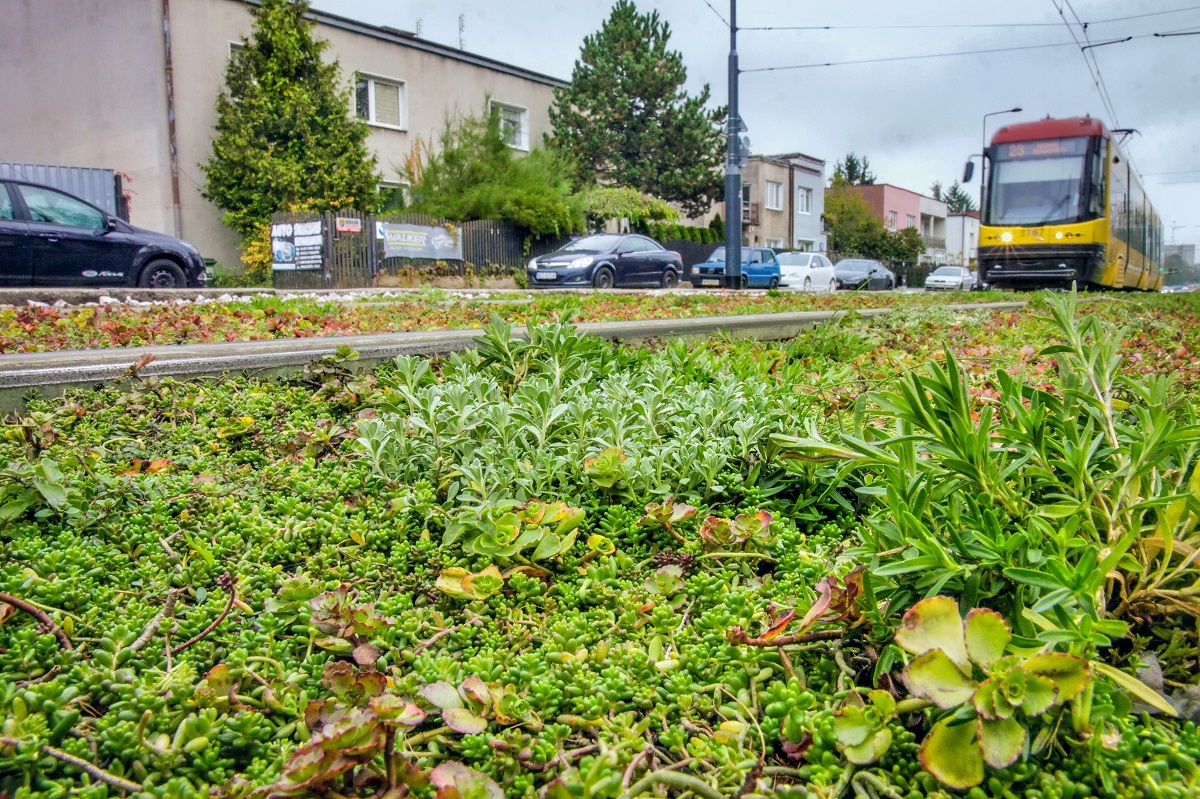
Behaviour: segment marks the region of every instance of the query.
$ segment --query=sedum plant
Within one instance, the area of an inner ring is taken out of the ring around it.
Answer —
[[[534,500],[524,504],[513,501],[494,502],[463,509],[447,527],[442,542],[444,547],[459,542],[468,553],[492,558],[502,562],[515,560],[525,562],[556,558],[571,549],[578,535],[577,529],[585,517],[585,510],[570,507],[564,502],[545,503]]]
[[[920,601],[907,611],[894,639],[901,648],[915,656],[903,670],[903,681],[915,700],[898,705],[888,693],[873,691],[866,707],[847,706],[840,711],[834,730],[849,760],[855,763],[872,763],[888,749],[892,735],[885,725],[898,713],[929,705],[946,712],[932,727],[919,748],[921,765],[949,788],[966,789],[982,783],[985,764],[997,769],[1009,767],[1027,750],[1030,729],[1044,726],[1052,736],[1056,721],[1046,714],[1080,696],[1092,678],[1091,663],[1083,657],[1065,653],[1038,651],[1029,655],[1008,652],[1013,636],[1002,616],[986,608],[972,609],[963,620],[955,600],[942,595]]]

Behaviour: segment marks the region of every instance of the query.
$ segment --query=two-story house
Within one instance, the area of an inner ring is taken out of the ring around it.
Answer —
[[[231,54],[252,30],[252,0],[17,0],[4,6],[0,38],[0,106],[7,112],[0,144],[0,161],[110,168],[123,174],[133,224],[186,238],[206,255],[232,267],[239,257],[237,236],[222,224],[222,212],[201,196],[205,178],[200,166],[209,157],[216,119],[215,104]],[[348,110],[371,126],[367,145],[376,153],[384,190],[400,190],[400,168],[418,138],[435,141],[447,112],[477,113],[489,101],[500,111],[510,146],[523,151],[550,129],[548,113],[559,79],[434,42],[391,28],[371,25],[322,11],[311,11],[315,35],[330,42],[324,58],[338,61],[350,94]]]
[[[802,153],[751,156],[742,172],[743,213],[742,218],[743,243],[786,250],[825,252],[827,239],[822,220],[824,209],[825,161]],[[704,217],[684,223],[706,225],[715,217],[724,218],[724,204],[718,204]]]
[[[887,230],[894,232],[907,228],[917,228],[925,245],[925,250],[921,257],[921,263],[943,264],[947,261],[946,226],[948,207],[946,203],[927,196],[888,184],[865,185],[836,187],[826,190],[833,192],[845,191],[855,193],[865,201],[874,216],[881,221]]]

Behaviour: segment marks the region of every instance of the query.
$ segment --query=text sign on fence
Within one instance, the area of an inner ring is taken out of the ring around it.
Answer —
[[[272,267],[274,271],[318,270],[323,269],[323,252],[324,248],[323,223],[320,219],[308,222],[280,223],[271,225],[272,253]]]
[[[376,236],[384,241],[384,258],[401,257],[446,260],[463,260],[462,237],[456,234],[446,227],[435,227],[398,223],[376,222]]]

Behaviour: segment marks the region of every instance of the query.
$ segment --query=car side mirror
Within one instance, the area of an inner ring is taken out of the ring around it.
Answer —
[[[967,184],[971,182],[974,173],[975,165],[973,161],[968,161],[965,166],[963,176],[962,183]]]
[[[105,230],[108,232],[116,231],[118,227],[117,221],[115,217],[105,217]]]

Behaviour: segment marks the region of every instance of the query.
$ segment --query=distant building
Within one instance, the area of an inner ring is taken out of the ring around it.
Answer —
[[[1164,258],[1170,259],[1172,255],[1179,255],[1187,265],[1195,267],[1200,264],[1197,260],[1196,255],[1196,244],[1174,244],[1174,245],[1164,245]]]
[[[948,215],[946,223],[946,244],[947,258],[949,263],[967,266],[974,264],[977,254],[980,220],[979,211],[970,211],[961,213],[952,213]]]
[[[824,208],[825,161],[799,152],[779,155],[752,155],[742,173],[743,211],[742,222],[743,244],[771,247],[777,249],[825,252],[827,239],[822,220]],[[718,203],[709,213],[695,219],[685,220],[683,224],[706,226],[715,217],[724,218],[724,203]]]
[[[948,207],[946,203],[927,196],[888,184],[874,184],[833,188],[826,191],[845,191],[857,194],[866,202],[873,215],[883,223],[886,229],[894,232],[907,228],[917,228],[925,245],[925,250],[920,259],[922,263],[942,264],[947,262],[947,225]]]
[[[5,4],[0,32],[0,73],[8,77],[0,86],[0,107],[6,110],[0,160],[19,163],[61,164],[112,169],[124,175],[129,194],[132,224],[186,238],[205,254],[233,267],[239,259],[238,237],[224,226],[221,212],[200,194],[205,178],[199,165],[209,157],[216,118],[215,105],[230,57],[251,30],[253,0],[119,0],[26,1]],[[550,130],[549,111],[559,79],[411,35],[313,9],[308,17],[316,23],[315,35],[330,42],[324,58],[339,61],[345,86],[351,89],[348,111],[371,126],[366,145],[377,155],[383,190],[398,195],[403,191],[399,169],[418,139],[434,139],[449,112],[476,113],[489,101],[498,112],[510,146],[523,152]]]

